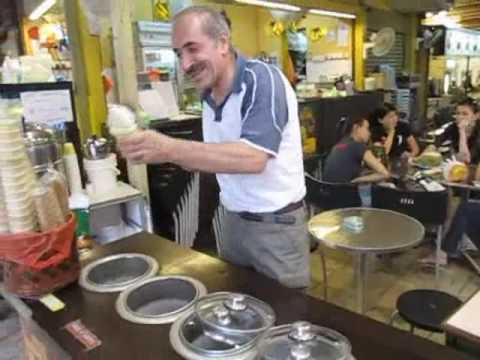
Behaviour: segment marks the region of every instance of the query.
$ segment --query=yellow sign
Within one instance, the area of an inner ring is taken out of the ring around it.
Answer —
[[[167,0],[155,0],[154,3],[153,9],[154,17],[155,20],[165,21],[169,21],[170,19],[170,8]]]
[[[327,31],[327,29],[323,28],[316,27],[316,28],[311,29],[309,33],[309,37],[312,42],[314,42],[318,41],[326,35]]]

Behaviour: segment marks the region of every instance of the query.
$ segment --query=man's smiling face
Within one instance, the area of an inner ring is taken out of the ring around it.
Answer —
[[[214,87],[218,81],[225,66],[229,48],[228,38],[225,36],[218,39],[214,39],[205,33],[202,21],[202,16],[197,16],[189,14],[182,17],[175,22],[173,33],[173,46],[176,53],[179,58],[182,69],[199,91],[203,92]]]

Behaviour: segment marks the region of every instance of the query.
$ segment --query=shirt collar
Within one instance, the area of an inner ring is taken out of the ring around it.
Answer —
[[[235,55],[236,59],[235,64],[235,75],[231,91],[228,95],[227,93],[226,100],[232,92],[233,93],[239,94],[242,90],[243,75],[245,70],[247,61],[245,57],[235,51]],[[205,101],[210,104],[215,103],[211,97],[211,89],[207,89],[202,95],[202,101]]]

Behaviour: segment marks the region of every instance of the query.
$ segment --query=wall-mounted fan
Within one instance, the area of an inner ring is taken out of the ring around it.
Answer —
[[[373,55],[379,57],[384,56],[390,52],[393,47],[395,43],[395,29],[388,27],[387,28],[383,28],[374,35],[372,41],[373,42],[372,51]]]

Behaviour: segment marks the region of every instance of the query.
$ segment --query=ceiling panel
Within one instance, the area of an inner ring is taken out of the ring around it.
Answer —
[[[463,26],[467,28],[480,30],[480,0],[456,0],[453,7],[448,14],[460,17],[460,22]]]

